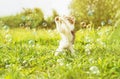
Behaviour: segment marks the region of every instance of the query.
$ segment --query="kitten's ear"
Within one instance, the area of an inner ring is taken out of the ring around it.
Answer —
[[[59,21],[59,16],[57,16],[56,18],[55,16],[55,21]]]
[[[75,17],[71,17],[71,18],[73,22],[74,25],[75,23]]]

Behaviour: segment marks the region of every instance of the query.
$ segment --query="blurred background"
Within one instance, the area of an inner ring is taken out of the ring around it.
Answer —
[[[120,0],[0,0],[0,79],[120,79],[120,22]],[[54,18],[59,15],[60,16],[64,15],[75,17],[76,21],[75,26],[76,33],[75,34],[75,41],[74,45],[75,53],[74,57],[70,52],[66,50],[61,52],[60,56],[54,56],[54,54],[59,45],[60,38],[60,34],[55,30],[56,26],[55,25]]]
[[[51,0],[10,0],[8,3],[8,0],[0,0],[0,28],[6,25],[12,28],[20,27],[25,28],[25,27],[34,28],[39,28],[54,29],[55,27],[54,18],[59,15],[62,16],[60,15],[74,16],[76,19],[76,30],[80,29],[81,28],[94,27],[96,28],[104,26],[118,26],[120,22],[120,4],[119,6],[120,0],[55,0],[57,1]]]

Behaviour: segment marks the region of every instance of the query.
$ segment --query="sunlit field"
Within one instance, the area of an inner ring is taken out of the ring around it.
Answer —
[[[57,48],[59,43],[60,37],[56,30],[50,30],[38,29],[40,30],[25,28],[16,28],[12,29],[7,26],[4,26],[0,31],[0,79],[120,79],[120,51],[119,46],[120,48],[120,42],[110,38],[114,30],[114,28],[110,27],[104,27],[100,29],[86,28],[88,29],[80,29],[80,30],[76,32],[76,36],[74,48],[75,50],[75,54],[73,57],[68,50],[63,51],[59,56],[54,56],[55,51]]]
[[[0,0],[0,79],[120,79],[120,0],[9,0],[11,1],[5,0]],[[64,37],[69,39],[69,43],[65,41],[67,40],[63,38],[62,42],[60,46],[63,47],[70,47],[71,51],[66,49],[64,51],[60,52],[58,56],[55,56],[56,49],[58,48],[61,37],[58,31],[66,35]],[[71,54],[72,50],[72,45],[71,47],[72,41],[74,35],[73,31],[75,31],[75,36],[74,47],[75,53]]]

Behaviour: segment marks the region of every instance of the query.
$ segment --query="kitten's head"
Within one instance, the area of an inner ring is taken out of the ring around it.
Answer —
[[[63,16],[63,18],[71,24],[74,25],[75,23],[75,18],[71,16]]]
[[[71,35],[72,33],[72,37],[70,38],[72,38],[71,42],[74,43],[75,36],[74,27],[75,22],[75,18],[70,16],[57,16],[56,18],[55,16],[55,21],[57,28],[58,31],[66,35],[66,37]],[[64,28],[65,27],[67,28]],[[70,35],[70,33],[71,33],[71,34]]]
[[[55,22],[60,22],[60,23],[68,21],[67,22],[73,25],[75,24],[75,18],[71,16],[61,16],[63,17],[58,16],[56,17],[55,18]]]

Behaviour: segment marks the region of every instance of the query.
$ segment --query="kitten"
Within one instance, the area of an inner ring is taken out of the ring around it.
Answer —
[[[60,33],[61,39],[59,43],[59,46],[56,51],[55,56],[56,56],[65,49],[69,49],[72,54],[74,53],[74,51],[73,46],[75,37],[74,30],[75,19],[74,18],[69,16],[70,17],[65,16],[59,17],[61,16],[57,16],[56,18],[55,16],[55,20],[57,31]]]

